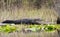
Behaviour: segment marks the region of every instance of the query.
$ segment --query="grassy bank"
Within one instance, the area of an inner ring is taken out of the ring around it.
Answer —
[[[13,10],[7,11],[8,10],[0,11],[0,21],[3,21],[8,19],[9,20],[13,20],[26,18],[33,18],[31,19],[37,18],[44,19],[42,20],[46,21],[50,22],[48,21],[52,22],[56,22],[58,15],[54,9],[45,8],[43,7],[40,9],[31,9],[26,7],[26,8],[17,9],[17,8]]]
[[[0,22],[4,21],[5,20],[13,20],[27,18],[32,18],[32,19],[36,18],[43,19],[45,21],[55,23],[57,19],[58,15],[54,9],[50,7],[53,7],[54,3],[54,0],[1,0],[0,3],[1,1],[0,6],[1,4],[0,9]]]

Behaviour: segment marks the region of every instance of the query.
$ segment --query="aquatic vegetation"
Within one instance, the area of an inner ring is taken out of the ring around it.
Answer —
[[[44,28],[45,31],[52,31],[56,30],[56,29],[55,25],[46,25]]]
[[[0,26],[0,32],[4,32],[11,33],[9,32],[14,32],[18,29],[14,26],[12,25],[3,25],[5,26]]]
[[[60,29],[60,25],[31,25],[28,27],[26,28],[30,28],[31,31],[39,31],[44,30],[42,31],[50,32],[54,31],[58,29]]]
[[[26,27],[25,26],[24,30],[30,32],[28,31],[35,32],[39,32],[43,30],[43,31],[48,32],[52,32],[56,30],[60,30],[60,25],[51,25],[48,24],[44,25],[27,25],[29,26],[25,25]],[[17,25],[12,25],[8,24],[6,25],[0,26],[0,32],[5,32],[8,33],[15,32],[19,31],[17,32],[22,31],[22,28],[18,28],[21,26],[17,27],[15,26]]]
[[[34,32],[40,31],[42,29],[40,25],[31,25],[29,26],[25,29],[30,30]],[[29,29],[27,29],[27,28],[28,28]]]

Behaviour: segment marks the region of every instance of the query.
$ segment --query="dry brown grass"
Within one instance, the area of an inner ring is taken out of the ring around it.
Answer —
[[[3,21],[8,19],[9,20],[23,19],[26,18],[33,18],[31,19],[38,18],[43,19],[45,21],[56,22],[58,15],[54,9],[51,9],[43,7],[40,9],[32,9],[28,7],[24,8],[18,9],[17,8],[7,11],[8,10],[0,11],[0,21]]]
[[[6,33],[4,34],[5,33],[0,33],[0,37],[59,37],[59,34],[58,36],[57,31],[53,32],[50,32],[52,33],[46,32],[37,32],[27,33],[19,32],[15,32],[7,34]]]
[[[37,4],[40,3],[39,0],[34,0],[32,2],[30,2],[28,0],[21,0],[19,1],[19,0],[8,0],[6,1],[6,0],[1,0],[0,3],[1,4],[1,8],[0,8],[0,22],[4,21],[4,20],[16,20],[16,19],[31,18],[34,19],[34,18],[40,18],[40,19],[43,19],[44,21],[48,21],[53,23],[55,23],[57,19],[58,15],[54,9],[50,9],[50,8],[45,7],[46,5],[51,4],[53,5],[54,3],[53,0],[46,0],[46,1],[45,0],[41,0],[41,3],[42,5],[41,5],[41,8],[37,9],[34,7],[35,6],[34,3]],[[44,4],[44,2],[47,2]],[[35,3],[36,1],[37,3]],[[39,7],[38,5],[37,7]],[[20,5],[20,8],[19,8]],[[19,3],[19,2],[21,2]],[[31,3],[33,3],[31,4]],[[21,3],[21,4],[20,4]],[[40,4],[39,4],[40,5]],[[45,5],[45,6],[44,6]],[[18,7],[17,6],[18,6]]]

